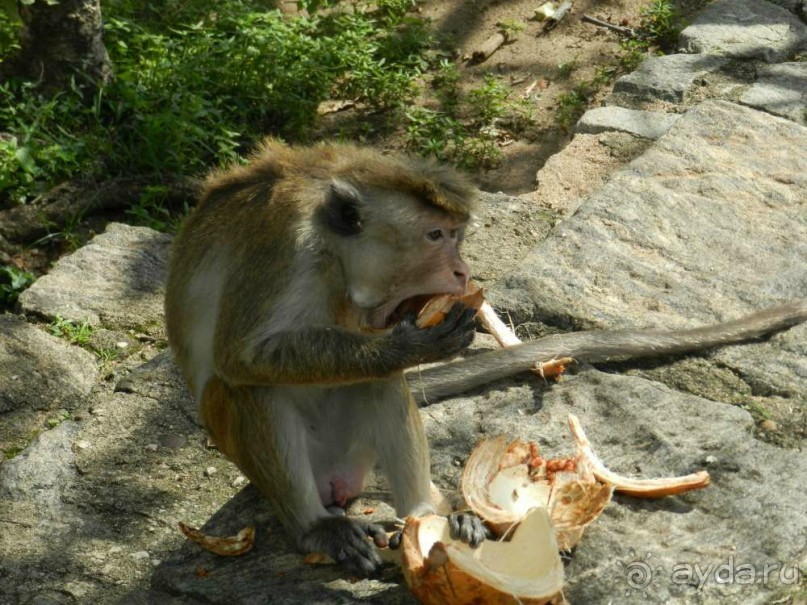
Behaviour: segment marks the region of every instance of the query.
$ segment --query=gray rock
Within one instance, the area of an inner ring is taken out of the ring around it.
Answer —
[[[608,131],[615,131],[624,132],[649,139],[657,139],[667,132],[678,117],[678,115],[647,111],[627,109],[614,106],[608,106],[590,109],[580,118],[574,130],[579,133],[596,134]]]
[[[187,543],[174,557],[158,566],[152,577],[152,589],[161,593],[180,595],[193,601],[217,604],[240,603],[282,605],[305,603],[319,604],[340,603],[345,604],[373,602],[395,605],[414,605],[418,602],[410,595],[396,566],[391,564],[377,578],[351,582],[335,565],[314,565],[302,563],[303,557],[290,542],[283,529],[269,512],[266,501],[254,486],[248,486],[219,510],[202,529],[213,535],[232,535],[247,524],[257,526],[255,545],[247,557],[218,557]],[[199,581],[196,572],[200,567],[208,571],[213,581]]]
[[[511,314],[517,323],[537,318],[583,329],[613,327],[678,327],[705,324],[738,316],[807,294],[807,274],[803,268],[807,252],[807,223],[803,220],[807,198],[807,127],[727,102],[706,102],[681,117],[667,135],[590,197],[570,219],[558,225],[503,284],[488,291],[490,300]],[[801,391],[807,395],[807,373],[802,356],[781,349],[778,355],[795,356],[789,361],[802,369],[781,388],[790,393],[793,380],[799,382]],[[761,372],[778,362],[762,363]],[[797,338],[790,332],[784,339]]]
[[[164,285],[167,268],[167,251],[171,237],[144,227],[135,227],[119,224],[110,224],[105,233],[97,236],[87,245],[70,255],[59,260],[48,275],[42,277],[20,296],[20,302],[25,312],[52,318],[59,316],[78,321],[86,320],[93,326],[102,325],[109,328],[134,329],[149,332],[159,332],[162,328]]]
[[[707,53],[735,58],[762,59],[768,62],[779,62],[793,55],[807,40],[807,27],[793,14],[787,10],[763,0],[718,0],[708,6],[698,15],[693,23],[682,31],[679,38],[679,46],[687,53]]]
[[[784,117],[803,124],[807,125],[807,63],[799,62],[791,62],[774,65],[764,65],[758,71],[758,78],[755,84],[748,89],[740,99],[741,103]]]
[[[533,201],[500,193],[481,193],[480,198],[480,211],[469,228],[463,246],[463,254],[473,270],[472,278],[482,286],[502,277],[503,268],[516,263],[539,241],[545,237],[554,223],[557,215],[546,209],[537,207]],[[489,253],[495,249],[497,254]]]
[[[804,0],[766,0],[771,3],[779,6],[797,15],[801,13]]]
[[[10,315],[0,316],[0,414],[25,408],[52,409],[75,407],[89,393],[97,378],[98,373],[95,359],[90,353],[46,333],[38,328]]]
[[[488,390],[482,395],[441,402],[424,410],[424,418],[432,449],[432,477],[456,503],[462,464],[481,437],[504,434],[536,441],[547,456],[565,456],[574,453],[565,420],[570,412],[578,416],[599,456],[616,472],[645,478],[685,474],[707,468],[713,482],[707,489],[653,501],[617,496],[586,534],[567,565],[568,597],[571,603],[606,603],[626,594],[629,566],[652,556],[653,582],[646,586],[649,603],[691,603],[693,588],[685,582],[695,574],[695,565],[711,574],[698,591],[698,603],[732,602],[763,603],[793,587],[786,582],[803,553],[803,528],[807,519],[807,496],[802,487],[807,478],[807,460],[798,453],[779,449],[753,439],[751,415],[740,409],[678,392],[642,378],[617,376],[587,369],[552,386],[529,376]],[[238,559],[219,558],[186,543],[174,556],[160,564],[152,577],[152,590],[208,603],[353,603],[368,602],[414,604],[397,569],[390,565],[376,579],[348,582],[335,566],[304,565],[255,487],[248,487],[222,508],[203,529],[213,535],[230,535],[247,524],[257,524],[258,538],[250,556]],[[759,575],[766,564],[786,567],[785,582],[775,573],[764,586],[717,582],[714,574],[719,565],[752,566]],[[207,569],[210,581],[198,581],[197,569]],[[389,499],[388,491],[369,489],[374,496]]]
[[[615,82],[614,93],[625,93],[644,99],[657,99],[679,103],[684,100],[696,79],[719,69],[729,60],[709,54],[675,54],[648,58],[633,72],[621,77]]]
[[[542,398],[540,411],[514,422],[511,430],[538,440],[548,453],[571,453],[564,420],[569,412],[577,414],[596,452],[612,470],[629,476],[654,477],[680,475],[707,468],[712,484],[705,489],[658,500],[641,500],[618,496],[586,533],[567,566],[568,596],[571,603],[604,603],[631,590],[634,596],[646,594],[648,603],[769,603],[773,597],[796,588],[795,567],[804,557],[804,528],[807,523],[807,495],[802,487],[807,477],[807,460],[800,452],[783,450],[755,440],[751,435],[752,419],[744,410],[679,393],[649,381],[586,371],[551,388]],[[752,566],[758,580],[767,564],[777,571],[762,583],[721,582],[715,574],[721,565],[729,566],[723,574]],[[652,575],[645,584],[630,585],[628,574],[647,564]],[[687,580],[696,580],[696,564],[704,574],[701,586],[696,589]]]
[[[37,511],[41,520],[59,520],[63,523],[69,524],[63,499],[65,493],[77,476],[72,449],[72,441],[78,429],[78,424],[67,420],[54,429],[41,433],[22,453],[0,465],[0,508],[14,508],[13,503],[22,503],[33,504]]]
[[[117,392],[132,393],[158,400],[170,400],[175,402],[186,418],[198,425],[203,426],[198,414],[196,401],[188,390],[181,372],[173,360],[173,356],[169,349],[156,355],[149,361],[138,366],[121,379],[115,386]]]

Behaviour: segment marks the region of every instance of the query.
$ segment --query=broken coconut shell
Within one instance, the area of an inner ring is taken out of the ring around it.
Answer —
[[[181,531],[187,538],[200,546],[204,549],[221,556],[238,556],[244,554],[253,548],[255,537],[255,526],[249,526],[245,527],[234,536],[212,536],[205,533],[180,521],[178,524]]]
[[[597,481],[587,460],[580,455],[562,459],[548,459],[541,457],[537,444],[520,440],[508,443],[504,436],[480,442],[468,459],[462,478],[462,491],[467,504],[498,535],[508,535],[533,508],[546,509],[551,521],[559,547],[563,550],[570,550],[579,542],[586,526],[596,519],[611,499],[613,486]]]
[[[446,517],[431,515],[420,518],[408,518],[403,532],[402,553],[403,573],[410,590],[424,605],[456,605],[474,603],[493,605],[519,603],[526,605],[556,605],[566,603],[562,593],[564,581],[564,570],[547,512],[541,508],[535,508],[526,516],[508,542],[487,540],[475,549],[451,537]]]
[[[577,445],[581,457],[585,458],[594,475],[599,481],[613,485],[615,491],[635,497],[646,498],[656,498],[683,493],[689,491],[706,487],[710,484],[710,477],[707,471],[701,471],[683,476],[648,479],[642,479],[626,477],[609,470],[594,452],[576,416],[569,413],[568,420],[569,426]]]

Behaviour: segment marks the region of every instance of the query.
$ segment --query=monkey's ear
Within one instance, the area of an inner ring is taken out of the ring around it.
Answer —
[[[331,183],[324,208],[327,225],[336,233],[343,236],[357,235],[364,227],[360,210],[361,204],[361,199],[359,191],[349,183],[334,178]]]

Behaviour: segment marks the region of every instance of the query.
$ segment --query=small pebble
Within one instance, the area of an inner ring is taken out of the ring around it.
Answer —
[[[188,439],[185,436],[172,434],[161,436],[159,440],[160,444],[164,447],[174,449],[184,446]]]
[[[231,483],[231,487],[236,488],[240,487],[246,483],[246,478],[240,475],[233,479]]]
[[[83,450],[89,449],[91,446],[90,442],[85,441],[81,440],[83,441],[77,441],[75,445],[78,449]]]
[[[129,343],[125,341],[120,341],[116,343],[116,346],[121,349],[124,349],[128,347],[129,345]]]
[[[217,470],[215,467],[212,466],[208,467],[204,470],[204,475],[208,477],[211,477],[216,474]]]
[[[145,560],[149,558],[149,553],[145,551],[139,551],[130,554],[130,557],[136,560]]]
[[[145,446],[146,451],[156,452],[158,449],[158,445],[155,443],[150,443]]]
[[[717,462],[717,457],[713,455],[710,455],[705,458],[705,463],[708,465],[713,464]]]

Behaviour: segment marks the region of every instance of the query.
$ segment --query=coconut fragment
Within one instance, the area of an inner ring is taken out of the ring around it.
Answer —
[[[255,538],[255,526],[249,526],[245,527],[234,536],[221,537],[215,536],[211,536],[182,522],[179,522],[179,528],[186,537],[206,550],[221,556],[236,556],[241,555],[249,551],[253,547]]]
[[[504,436],[480,442],[468,459],[462,478],[462,492],[469,507],[488,524],[497,535],[509,535],[531,509],[540,508],[547,511],[553,525],[557,542],[562,550],[570,550],[579,542],[586,526],[596,519],[611,499],[612,487],[596,480],[587,461],[579,455],[567,458],[549,459],[542,457],[536,443],[519,440],[508,443]]]
[[[548,515],[545,509],[537,508],[527,514],[508,542],[487,540],[476,549],[450,537],[447,518],[434,515],[408,519],[403,533],[402,558],[404,576],[410,589],[421,602],[427,605],[457,605],[466,603],[544,605],[567,603],[563,596],[564,570]]]
[[[581,454],[591,467],[593,473],[599,481],[613,485],[616,491],[635,497],[650,498],[657,498],[677,494],[696,489],[704,488],[710,484],[709,472],[701,471],[684,476],[652,479],[637,479],[621,476],[609,470],[594,452],[576,416],[571,413],[568,417],[569,426]]]
[[[470,283],[465,293],[461,296],[446,294],[435,296],[428,301],[419,313],[416,321],[416,325],[421,328],[426,328],[435,326],[441,323],[454,304],[459,303],[469,308],[474,308],[478,310],[484,301],[484,290]]]
[[[494,338],[501,347],[508,347],[518,345],[522,343],[511,328],[500,319],[490,304],[484,301],[479,309],[479,317],[482,324]],[[559,378],[569,366],[575,363],[573,358],[567,357],[561,357],[542,361],[536,361],[531,371],[546,379]]]

